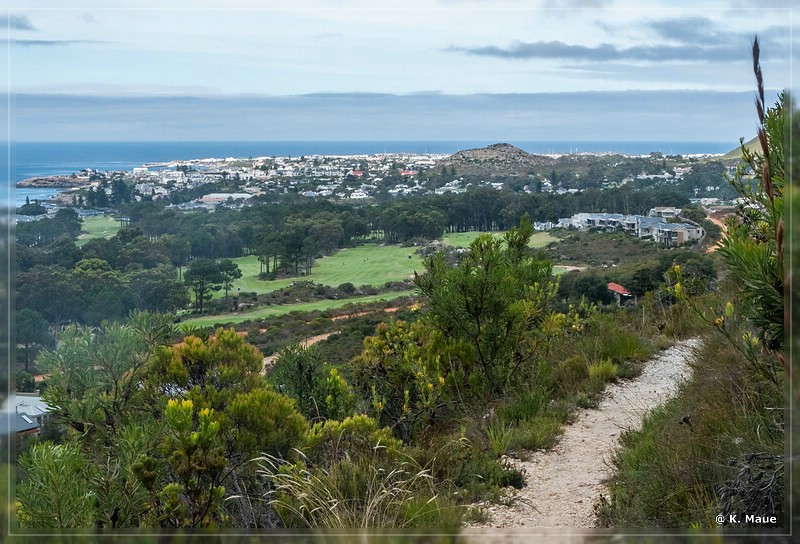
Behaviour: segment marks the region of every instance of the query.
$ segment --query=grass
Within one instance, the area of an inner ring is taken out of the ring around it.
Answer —
[[[457,247],[468,247],[471,242],[481,234],[490,234],[496,237],[502,236],[505,232],[485,232],[472,231],[460,233],[448,233],[443,236],[443,241],[445,244]],[[532,236],[529,242],[529,247],[536,248],[543,247],[557,239],[546,232],[535,232]]]
[[[381,294],[337,300],[326,300],[303,303],[262,307],[254,311],[234,314],[222,314],[186,319],[183,323],[204,327],[219,324],[227,324],[236,323],[268,317],[284,315],[294,312],[307,312],[337,308],[351,304],[365,303],[381,300],[391,300],[397,298],[411,296],[416,292],[412,291],[400,291]]]
[[[80,247],[91,239],[102,238],[109,238],[117,233],[120,229],[120,223],[112,217],[98,216],[96,217],[89,217],[83,218],[81,232],[75,244]]]
[[[234,283],[233,292],[238,288],[242,291],[264,294],[283,288],[298,280],[308,280],[318,284],[335,287],[348,282],[356,286],[366,285],[381,286],[390,281],[400,281],[412,275],[414,271],[422,269],[422,259],[412,248],[390,245],[364,245],[353,248],[346,248],[339,250],[332,255],[317,259],[309,275],[273,280],[262,280],[258,278],[261,268],[257,257],[253,256],[231,259],[239,266],[243,277]]]
[[[511,442],[512,434],[511,426],[506,424],[499,419],[493,418],[486,426],[484,430],[490,448],[494,457],[498,458],[505,454]]]
[[[347,282],[353,283],[355,286],[366,285],[380,286],[390,281],[400,281],[412,275],[414,271],[422,269],[422,259],[412,248],[390,245],[364,245],[353,248],[346,248],[338,251],[331,256],[317,260],[312,268],[311,274],[305,278],[320,284],[334,286]]]
[[[590,382],[596,382],[602,386],[607,382],[615,381],[618,372],[617,367],[610,359],[603,359],[598,362],[589,364],[588,369],[588,374]]]
[[[374,528],[458,528],[464,510],[454,504],[446,482],[436,482],[429,467],[422,467],[412,458],[385,468],[377,445],[371,457],[350,459],[336,463],[326,468],[319,467],[305,468],[300,465],[287,466],[286,462],[268,455],[260,458],[260,473],[272,483],[266,495],[288,528],[293,526],[331,529]]]
[[[644,263],[657,259],[662,250],[652,241],[640,240],[623,232],[604,232],[578,231],[562,229],[556,232],[558,238],[552,237],[553,244],[549,244],[545,250],[548,257],[559,264],[598,267],[605,265],[609,267],[613,265],[622,266],[630,264],[638,266]]]
[[[511,434],[508,447],[515,450],[528,450],[532,451],[541,449],[544,450],[552,448],[557,442],[562,432],[564,423],[560,418],[552,416],[538,416],[530,420],[522,422],[518,427],[514,428]]]

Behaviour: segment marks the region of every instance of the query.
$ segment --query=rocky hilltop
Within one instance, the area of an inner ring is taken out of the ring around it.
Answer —
[[[459,173],[487,174],[502,172],[523,174],[556,164],[556,159],[548,156],[530,154],[525,151],[507,143],[496,143],[483,148],[462,150],[445,159],[442,164],[448,167],[452,167]]]
[[[42,177],[31,177],[16,183],[16,187],[23,188],[67,188],[84,187],[90,185],[90,181],[88,177],[74,176],[44,176]]]

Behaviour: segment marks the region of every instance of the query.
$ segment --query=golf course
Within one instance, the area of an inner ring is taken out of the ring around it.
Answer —
[[[367,244],[358,247],[341,249],[330,255],[316,260],[309,275],[299,277],[283,278],[275,280],[262,280],[258,277],[261,270],[261,266],[256,256],[248,256],[231,260],[239,266],[243,276],[234,283],[233,293],[237,290],[259,294],[265,294],[285,287],[298,280],[312,281],[317,284],[335,287],[348,282],[357,287],[363,285],[381,286],[390,281],[401,281],[413,274],[415,270],[422,272],[422,258],[414,252],[415,248],[386,245]],[[217,292],[216,297],[223,295]]]

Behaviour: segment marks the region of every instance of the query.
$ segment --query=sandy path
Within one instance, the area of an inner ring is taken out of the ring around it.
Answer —
[[[307,338],[299,344],[304,348],[308,348],[308,347],[324,340],[335,334],[337,334],[341,331],[334,331]],[[274,364],[278,356],[278,352],[263,359],[263,366],[262,373],[265,374],[268,369]]]
[[[484,538],[500,529],[515,528],[590,528],[596,526],[593,505],[599,494],[607,492],[604,483],[612,474],[610,461],[622,430],[640,427],[643,415],[675,394],[678,385],[690,374],[687,362],[692,356],[692,350],[699,342],[693,339],[681,342],[662,352],[645,364],[642,374],[634,380],[610,384],[598,408],[580,410],[575,423],[567,427],[557,446],[552,451],[532,453],[529,461],[516,461],[517,466],[526,471],[526,487],[513,493],[524,501],[514,501],[511,506],[493,505],[486,507],[489,514],[489,521],[470,527],[496,530],[486,533],[468,529],[465,534],[480,535]],[[524,534],[513,530],[510,534]]]
[[[306,348],[324,340],[335,334],[338,334],[342,331],[333,331],[308,338],[299,344],[303,347]],[[275,354],[268,356],[263,359],[263,363],[262,374],[266,374],[267,370],[274,364],[277,359],[278,355],[276,352]],[[352,314],[345,314],[332,317],[331,320],[333,321],[350,319],[356,317],[366,315],[373,312],[364,311]],[[397,311],[401,308],[395,307],[383,308],[383,312],[392,313]],[[260,329],[260,332],[264,333],[268,329]]]
[[[722,229],[723,237],[726,230],[726,225],[724,221],[719,218],[709,214],[706,218],[718,226]],[[706,253],[711,253],[717,251],[717,244],[715,243],[708,248],[707,247]]]

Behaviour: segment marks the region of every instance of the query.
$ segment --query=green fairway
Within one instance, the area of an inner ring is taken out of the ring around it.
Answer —
[[[235,293],[237,288],[245,292],[254,292],[258,294],[268,293],[285,287],[302,278],[295,277],[272,280],[262,280],[258,278],[261,268],[259,261],[257,256],[249,256],[245,257],[230,259],[238,265],[243,277],[235,281],[232,292]],[[224,296],[223,292],[217,292],[214,297]]]
[[[491,234],[492,236],[499,237],[504,235],[504,232],[483,232],[471,231],[460,233],[448,233],[443,236],[443,241],[445,244],[457,247],[468,247],[471,242],[481,234]],[[546,232],[534,232],[529,242],[528,246],[533,248],[544,247],[549,243],[558,240]]]
[[[204,327],[222,323],[231,324],[268,317],[288,314],[294,312],[307,312],[337,308],[351,304],[372,302],[380,300],[392,300],[396,298],[414,295],[414,291],[409,290],[340,300],[327,300],[285,305],[278,305],[263,307],[253,311],[244,313],[216,315],[194,318],[181,322],[188,324]]]
[[[113,218],[102,216],[88,217],[82,219],[81,232],[75,245],[81,246],[92,239],[99,238],[108,238],[117,233],[120,229],[120,222]]]
[[[414,253],[415,248],[385,245],[364,245],[353,248],[346,248],[338,251],[332,255],[317,260],[308,276],[285,278],[271,281],[257,279],[261,269],[257,256],[251,256],[233,259],[242,272],[242,278],[235,282],[233,292],[238,288],[242,291],[260,294],[268,293],[287,286],[296,281],[307,280],[318,284],[337,287],[343,283],[349,282],[356,286],[369,285],[380,287],[389,281],[400,281],[413,274],[414,270],[422,271],[422,260],[419,255]],[[216,293],[215,298],[222,295]]]
[[[357,286],[364,285],[381,286],[389,281],[400,281],[412,275],[414,270],[422,271],[422,260],[413,247],[404,247],[392,245],[364,245],[353,248],[347,248],[340,250],[331,256],[317,260],[311,271],[311,275],[307,278],[316,283],[335,287],[347,281]]]

